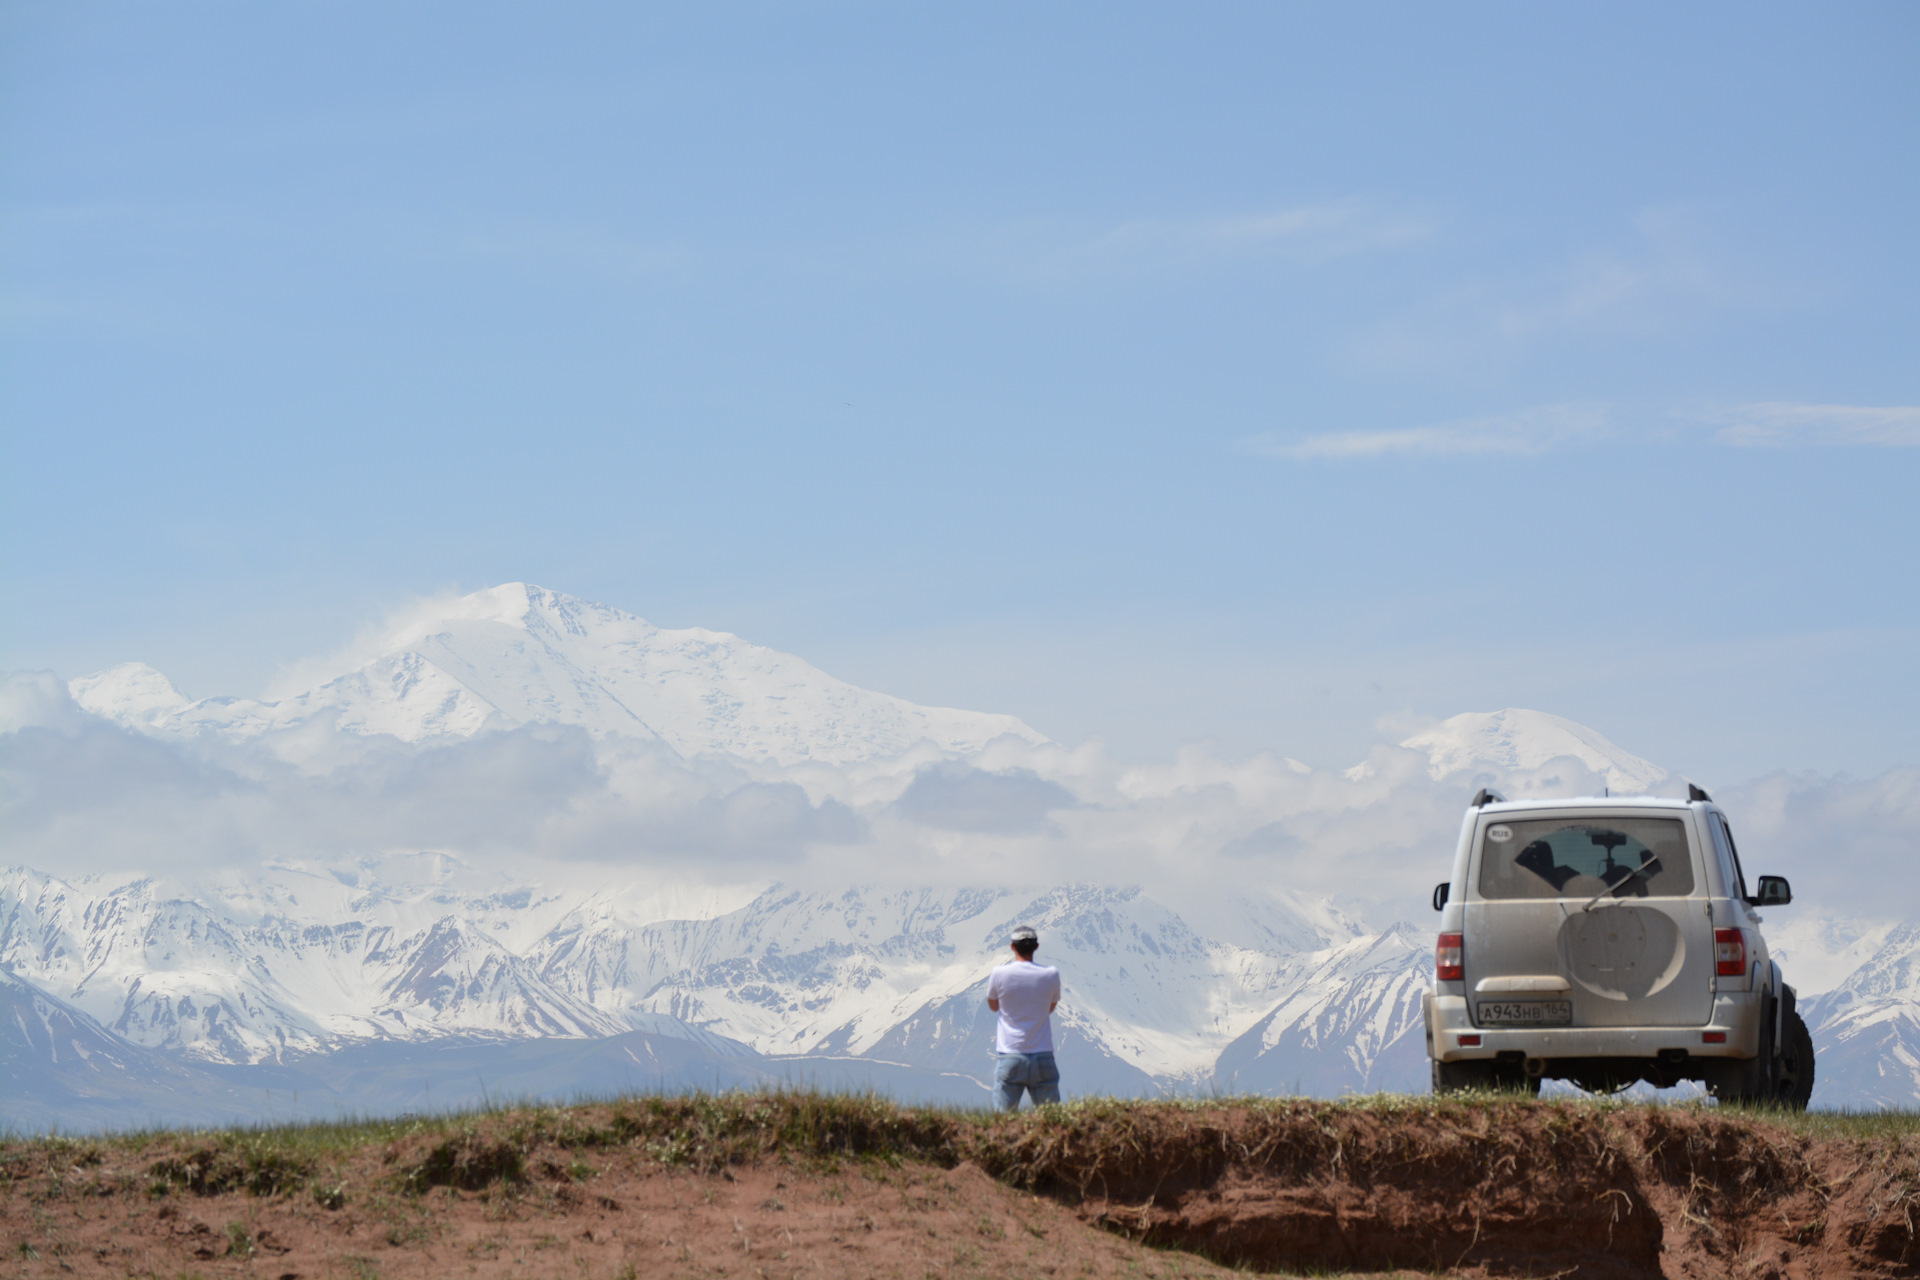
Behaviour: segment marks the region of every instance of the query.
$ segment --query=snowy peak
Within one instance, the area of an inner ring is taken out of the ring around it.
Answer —
[[[95,714],[133,726],[149,726],[188,707],[191,703],[165,675],[145,663],[129,662],[69,682],[69,693],[81,707]]]
[[[1569,757],[1604,778],[1611,791],[1642,793],[1668,777],[1667,771],[1619,747],[1591,729],[1553,714],[1523,709],[1508,709],[1489,713],[1468,713],[1454,716],[1434,728],[1405,739],[1399,745],[1428,755],[1430,776],[1435,780],[1464,772],[1486,769],[1499,772],[1533,771]]]
[[[1805,1002],[1804,1013],[1815,1038],[1817,1066],[1814,1100],[1816,1105],[1842,1104],[1910,1108],[1920,1096],[1920,925],[1904,923],[1889,930],[1881,947],[1835,990]]]
[[[627,1030],[625,1025],[549,987],[535,972],[533,966],[485,934],[471,922],[449,915],[414,937],[403,940],[388,954],[369,952],[368,961],[385,963],[389,974],[381,986],[382,1004],[376,1014],[405,1026],[425,1023],[441,1034],[453,1031],[514,1036],[608,1036]]]
[[[596,735],[658,741],[686,757],[713,755],[786,765],[808,762],[843,764],[896,757],[925,742],[946,753],[972,755],[1003,735],[1040,745],[1048,740],[1015,717],[922,706],[845,684],[800,659],[718,631],[659,628],[634,615],[527,584],[513,583],[420,607],[374,646],[374,655],[306,690],[272,701],[218,698],[189,703],[158,671],[133,663],[70,682],[70,692],[85,709],[140,730],[245,739],[320,722],[350,734],[384,734],[412,743],[540,722],[578,726]]]
[[[1402,923],[1376,937],[1358,939],[1310,958],[1315,967],[1300,974],[1274,1010],[1222,1051],[1215,1066],[1215,1087],[1228,1090],[1333,1095],[1345,1088],[1382,1089],[1418,1088],[1426,1071],[1421,1001],[1431,976],[1431,936]]]
[[[868,1054],[902,1036],[905,1023],[951,1005],[972,1026],[984,981],[1018,922],[1038,926],[1046,959],[1062,964],[1082,1038],[1141,1072],[1192,1079],[1204,1076],[1219,1048],[1245,1031],[1336,950],[1357,940],[1313,932],[1286,902],[1245,895],[1250,947],[1213,938],[1138,886],[1065,885],[1025,890],[854,886],[822,892],[775,885],[734,904],[707,894],[677,905],[647,886],[514,887],[425,857],[385,867],[272,870],[238,880],[172,886],[153,880],[77,886],[25,869],[0,874],[0,963],[140,1045],[198,1059],[247,1064],[361,1041],[612,1036],[634,1029],[698,1040],[703,1029],[767,1053]],[[722,908],[704,916],[659,914],[672,905]]]

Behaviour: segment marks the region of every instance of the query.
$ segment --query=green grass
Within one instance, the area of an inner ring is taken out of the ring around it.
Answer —
[[[1920,1133],[1920,1110],[1866,1110],[1847,1108],[1812,1110],[1798,1113],[1776,1109],[1735,1105],[1716,1108],[1726,1113],[1780,1126],[1814,1139],[1848,1139],[1865,1141],[1896,1140]]]

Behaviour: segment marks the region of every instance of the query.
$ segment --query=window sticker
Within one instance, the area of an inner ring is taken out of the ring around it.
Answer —
[[[1510,826],[1503,824],[1497,824],[1487,828],[1487,838],[1490,842],[1502,844],[1509,842],[1512,838],[1513,832]]]

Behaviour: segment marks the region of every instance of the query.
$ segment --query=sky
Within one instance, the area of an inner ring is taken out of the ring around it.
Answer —
[[[633,6],[0,4],[0,669],[79,675],[128,659],[153,663],[193,695],[251,694],[416,597],[526,580],[674,625],[729,630],[900,697],[1016,714],[1064,744],[1099,739],[1118,759],[1167,760],[1186,743],[1346,766],[1402,726],[1511,705],[1566,715],[1671,770],[1728,784],[1783,770],[1872,776],[1920,761],[1911,729],[1920,713],[1920,238],[1920,10],[1910,6],[1471,5]]]

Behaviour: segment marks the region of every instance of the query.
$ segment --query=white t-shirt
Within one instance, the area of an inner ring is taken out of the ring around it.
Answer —
[[[1061,994],[1061,980],[1056,968],[1017,959],[993,969],[989,982],[988,998],[999,1002],[996,1052],[1028,1054],[1053,1051],[1049,1013]]]

